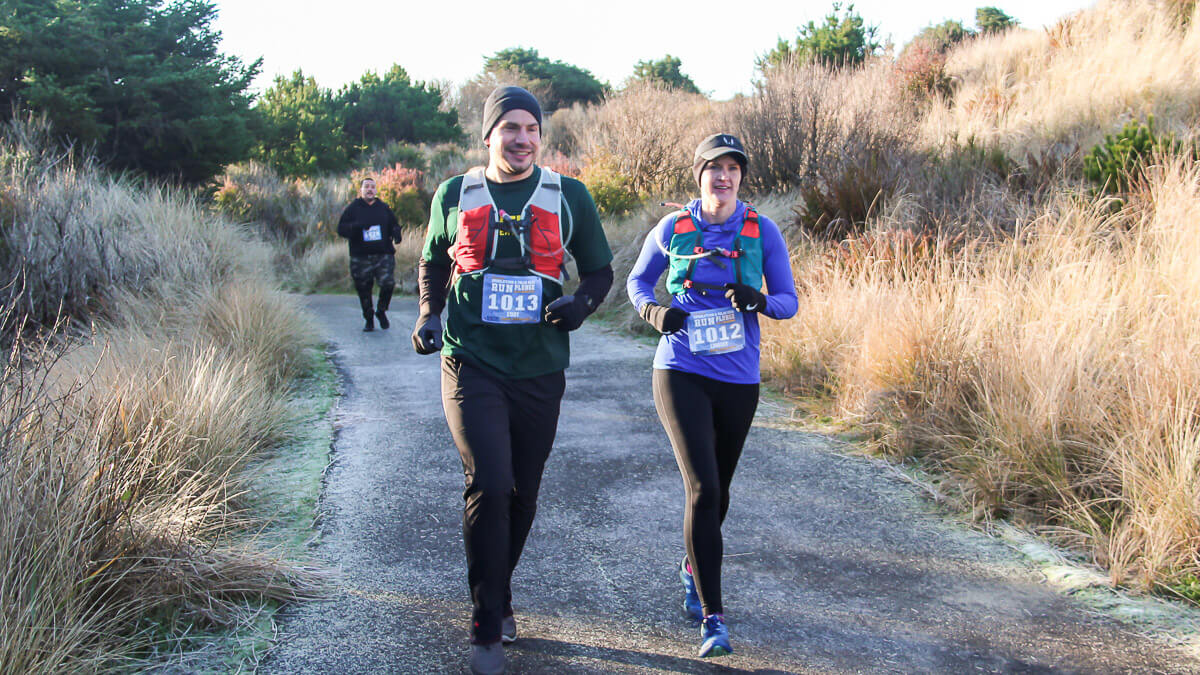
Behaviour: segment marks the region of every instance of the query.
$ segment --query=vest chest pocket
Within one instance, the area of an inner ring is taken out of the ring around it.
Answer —
[[[520,324],[539,323],[541,319],[540,313],[542,296],[542,278],[535,276],[516,276],[485,273],[483,277],[482,310],[482,319],[485,323],[496,324]]]
[[[742,314],[731,307],[706,310],[692,313],[688,316],[686,329],[688,333],[689,347],[692,353],[700,355],[714,355],[739,351],[745,347],[745,331]]]

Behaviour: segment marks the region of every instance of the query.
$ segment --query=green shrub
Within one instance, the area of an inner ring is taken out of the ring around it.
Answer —
[[[996,7],[981,7],[976,9],[976,23],[980,33],[988,35],[1000,33],[1016,27],[1018,23],[1015,19]]]
[[[581,179],[587,186],[600,213],[604,215],[620,215],[628,213],[642,200],[629,177],[618,169],[614,160],[606,156],[589,164],[582,172]]]
[[[1128,193],[1132,187],[1143,179],[1147,159],[1156,154],[1172,154],[1180,152],[1183,146],[1169,135],[1155,134],[1154,121],[1152,115],[1144,125],[1135,120],[1127,123],[1117,135],[1106,135],[1104,142],[1095,146],[1084,158],[1084,176],[1103,191],[1112,194]]]
[[[965,26],[958,20],[947,20],[940,24],[928,26],[920,31],[909,45],[919,42],[924,42],[935,48],[939,53],[944,53],[960,43],[975,36],[975,32]],[[906,46],[901,55],[910,48]]]
[[[880,52],[883,45],[876,40],[879,30],[878,26],[867,25],[862,16],[855,11],[854,4],[850,4],[843,9],[841,2],[834,2],[831,10],[820,25],[810,21],[799,29],[793,45],[781,38],[773,49],[755,61],[758,68],[765,74],[773,68],[792,62],[814,61],[830,67],[856,66],[862,64],[866,58]]]

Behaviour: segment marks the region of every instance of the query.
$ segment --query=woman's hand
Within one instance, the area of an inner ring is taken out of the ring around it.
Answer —
[[[674,307],[665,307],[653,302],[648,302],[642,306],[639,312],[642,318],[652,325],[655,329],[664,334],[671,334],[683,328],[690,313]]]
[[[740,312],[762,311],[765,307],[766,301],[765,295],[749,285],[738,283],[726,283],[725,288],[725,297],[731,300],[733,307]]]

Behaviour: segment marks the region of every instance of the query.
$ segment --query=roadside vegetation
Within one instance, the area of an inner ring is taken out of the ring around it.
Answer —
[[[742,136],[753,159],[746,185],[760,210],[780,222],[792,246],[802,307],[796,319],[767,326],[763,350],[768,377],[824,417],[865,432],[876,451],[936,470],[938,493],[979,520],[1008,519],[1051,536],[1108,570],[1114,583],[1200,601],[1200,371],[1194,371],[1200,286],[1192,269],[1195,212],[1200,196],[1196,127],[1200,117],[1200,36],[1193,2],[1105,0],[1044,30],[1024,30],[998,8],[980,7],[975,28],[953,22],[931,25],[892,57],[882,52],[872,27],[847,6],[801,28],[794,42],[782,41],[762,57],[754,94],[716,103],[688,86],[675,60],[639,64],[636,75],[598,104],[580,101],[547,113],[542,163],[585,180],[605,216],[620,281],[633,262],[644,234],[659,217],[694,193],[687,168],[697,141],[720,128]],[[463,156],[436,169],[420,162],[433,156],[428,145],[408,163],[425,171],[422,191],[483,158]],[[617,325],[645,334],[618,283],[600,312]],[[333,253],[316,247],[298,254],[311,279],[336,278]],[[544,87],[547,82],[510,68],[478,79]]]
[[[266,274],[271,250],[229,220],[209,214],[197,200],[173,189],[108,176],[87,160],[57,150],[38,124],[15,122],[4,127],[0,147],[0,208],[6,225],[0,235],[0,276],[13,281],[3,289],[0,338],[7,356],[0,380],[0,616],[0,672],[122,671],[180,656],[193,632],[251,624],[265,605],[313,595],[320,577],[285,550],[256,545],[252,533],[263,525],[248,517],[246,462],[269,452],[293,433],[289,393],[310,365],[315,348],[312,328],[293,300],[278,292]]]
[[[412,291],[430,198],[441,180],[487,160],[476,136],[484,97],[497,84],[522,84],[547,103],[540,164],[585,181],[604,216],[618,280],[600,312],[611,325],[650,334],[625,299],[623,282],[651,225],[695,192],[688,169],[695,144],[718,129],[741,135],[752,158],[744,195],[782,226],[791,247],[801,301],[795,320],[764,323],[765,376],[816,418],[835,421],[879,453],[929,470],[937,497],[983,523],[1003,519],[1040,532],[1106,569],[1114,583],[1200,603],[1200,236],[1200,11],[1192,0],[1103,0],[1045,30],[1026,30],[994,6],[978,8],[974,28],[952,21],[931,25],[892,55],[875,40],[877,28],[845,5],[763,53],[753,94],[717,102],[703,95],[675,56],[639,62],[619,89],[526,47],[500,50],[463,85],[413,82],[399,65],[332,92],[300,72],[278,80],[255,104],[245,91],[257,68],[218,55],[207,3],[130,3],[146,31],[192,34],[185,85],[206,90],[202,106],[159,111],[176,122],[162,147],[136,143],[141,121],[68,49],[115,20],[102,3],[84,2],[59,11],[20,1],[0,32],[2,101],[12,112],[0,133],[0,341],[8,356],[0,386],[0,672],[128,670],[187,659],[208,636],[254,629],[277,603],[313,596],[322,577],[297,554],[304,537],[265,526],[261,499],[294,485],[287,512],[266,515],[293,524],[312,521],[317,483],[289,473],[279,448],[303,446],[306,476],[321,464],[320,440],[302,435],[323,414],[330,378],[312,328],[291,292],[349,292],[348,255],[335,221],[370,174],[406,229],[396,260],[400,290]],[[154,62],[165,39],[129,39],[114,68]],[[234,130],[214,141],[209,122]]]

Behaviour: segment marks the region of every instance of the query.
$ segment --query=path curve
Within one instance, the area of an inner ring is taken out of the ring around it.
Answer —
[[[694,657],[699,637],[680,615],[680,590],[675,568],[681,555],[682,483],[653,409],[650,384],[651,346],[589,324],[575,334],[556,448],[548,462],[537,519],[513,585],[521,639],[508,649],[510,673],[1140,672],[1200,672],[1200,666],[1179,652],[1146,638],[1046,587],[1035,569],[1012,549],[940,517],[878,461],[839,453],[825,436],[770,425],[770,411],[761,409],[734,482],[731,512],[725,526],[725,604],[736,654],[709,663]],[[438,360],[413,354],[407,337],[416,314],[413,298],[396,299],[391,330],[362,333],[357,300],[348,296],[307,297],[345,383],[335,417],[334,461],[327,473],[318,557],[338,571],[330,600],[299,605],[284,616],[280,643],[260,669],[270,673],[464,673],[469,608],[461,534],[461,467],[440,410]]]

